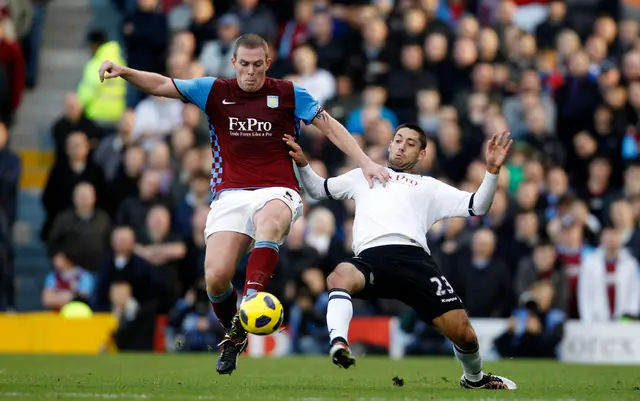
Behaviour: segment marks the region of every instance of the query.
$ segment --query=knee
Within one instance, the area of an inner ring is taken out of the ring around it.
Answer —
[[[453,343],[461,349],[473,349],[478,346],[478,342],[476,334],[468,319],[464,319],[458,326],[454,333],[453,332],[450,339]]]
[[[327,287],[329,290],[339,288],[346,290],[352,294],[354,290],[354,280],[352,280],[353,273],[350,270],[354,268],[350,264],[342,263],[341,262],[327,278]]]
[[[290,222],[287,218],[278,214],[270,213],[264,213],[255,216],[254,221],[256,229],[256,240],[263,240],[276,241],[280,240],[285,233],[289,226]]]
[[[229,271],[228,267],[226,267],[214,262],[205,263],[205,279],[208,292],[214,295],[220,294],[226,292],[229,288],[233,273]]]

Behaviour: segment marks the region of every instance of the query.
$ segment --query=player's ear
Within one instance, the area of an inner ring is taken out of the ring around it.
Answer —
[[[268,57],[267,58],[265,63],[267,71],[269,69],[272,62],[272,59]]]
[[[421,161],[426,155],[426,151],[427,150],[424,149],[420,150],[420,151],[418,155],[418,161]]]
[[[235,67],[236,65],[236,58],[234,57],[232,57],[231,60],[233,66]]]

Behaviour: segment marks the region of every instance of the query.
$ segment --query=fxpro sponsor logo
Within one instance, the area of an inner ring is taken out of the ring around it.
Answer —
[[[272,123],[267,121],[261,121],[255,118],[250,118],[242,119],[235,117],[229,117],[229,132],[231,136],[240,137],[270,137],[273,135],[272,131]]]

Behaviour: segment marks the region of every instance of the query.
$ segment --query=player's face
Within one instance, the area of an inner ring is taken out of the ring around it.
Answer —
[[[401,128],[395,135],[389,147],[389,153],[388,162],[390,167],[404,171],[409,171],[425,156],[426,152],[424,149],[421,149],[421,145],[418,133],[408,128]]]
[[[262,47],[252,48],[248,48],[240,46],[237,51],[237,57],[231,60],[236,71],[236,75],[240,88],[247,92],[254,92],[260,89],[264,82],[267,70],[271,63],[271,59],[267,55]]]

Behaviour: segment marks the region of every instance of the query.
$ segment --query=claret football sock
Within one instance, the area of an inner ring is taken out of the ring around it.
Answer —
[[[343,341],[348,343],[348,335],[349,327],[353,314],[353,308],[351,296],[346,290],[337,288],[329,291],[329,298],[326,317],[330,340],[330,344],[333,345],[334,341]]]
[[[477,345],[474,349],[468,350],[464,350],[455,345],[454,346],[454,351],[455,355],[462,365],[464,373],[464,377],[471,382],[477,382],[482,379],[484,374],[482,371],[482,359],[479,352],[479,348]]]
[[[231,327],[231,323],[233,318],[237,312],[237,303],[238,297],[235,288],[231,285],[225,293],[218,295],[213,295],[209,293],[208,294],[209,299],[216,315],[227,332]]]
[[[271,241],[257,241],[249,258],[246,273],[246,280],[243,298],[255,292],[265,291],[270,280],[276,268],[279,256],[279,246],[277,242]]]

